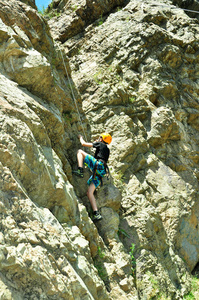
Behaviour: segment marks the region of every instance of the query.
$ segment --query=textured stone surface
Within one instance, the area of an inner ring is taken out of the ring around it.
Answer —
[[[185,270],[187,266],[191,272],[198,262],[198,209],[197,211],[198,183],[197,171],[198,165],[198,84],[197,80],[198,66],[198,46],[196,42],[199,33],[197,21],[188,17],[182,10],[178,9],[135,2],[132,1],[122,9],[110,15],[98,26],[94,24],[86,28],[84,36],[78,36],[65,42],[65,48],[70,58],[73,78],[82,96],[83,102],[83,108],[92,126],[92,136],[96,136],[97,132],[107,130],[113,135],[113,141],[111,147],[111,173],[116,184],[122,192],[122,211],[120,215],[119,236],[128,250],[135,243],[136,271],[136,285],[141,299],[149,299],[155,296],[163,294],[178,299],[188,291],[188,275]]]
[[[198,118],[198,46],[199,30],[198,21],[189,17],[185,12],[167,1],[158,6],[153,3],[142,3],[138,1],[53,1],[48,10],[49,17],[45,19],[34,9],[34,1],[0,1],[0,215],[0,299],[94,299],[98,300],[139,299],[182,299],[190,290],[190,274],[199,263],[198,204],[198,167],[199,157],[198,134],[199,127]],[[112,134],[111,154],[109,162],[111,177],[109,181],[104,178],[104,186],[96,191],[97,202],[103,218],[99,223],[94,224],[91,219],[91,208],[86,195],[86,182],[91,173],[86,168],[84,179],[73,178],[71,172],[76,165],[76,151],[80,146],[77,135],[85,132],[88,140],[94,140],[105,129]],[[55,44],[53,38],[60,42]]]
[[[98,24],[99,23],[103,22],[103,16],[111,12],[115,8],[130,1],[128,0],[111,0],[107,1],[101,0],[94,1],[90,0],[72,0],[66,1],[68,0],[58,1],[53,1],[52,5],[48,7],[47,11],[49,15],[47,13],[47,19],[49,19],[49,25],[53,34],[54,39],[59,40],[63,42],[74,35],[83,32],[84,28],[96,20]],[[60,13],[64,10],[64,14]],[[50,17],[55,16],[54,19]]]

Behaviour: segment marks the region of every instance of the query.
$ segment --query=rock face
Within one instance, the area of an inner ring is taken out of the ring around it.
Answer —
[[[0,227],[0,298],[17,300],[32,299],[100,299],[133,299],[182,299],[190,290],[190,274],[199,263],[199,233],[198,229],[199,215],[198,191],[199,133],[198,77],[199,71],[199,27],[197,19],[191,17],[168,1],[159,4],[117,0],[113,1],[73,1],[55,0],[48,8],[48,15],[45,19],[37,12],[34,1],[0,0],[0,160]],[[84,134],[87,141],[94,140],[103,130],[111,133],[113,140],[110,146],[111,154],[109,161],[111,180],[104,179],[104,186],[95,193],[104,220],[94,224],[91,219],[91,208],[86,195],[86,182],[90,174],[86,169],[84,179],[73,178],[71,170],[76,167],[76,152],[79,147],[78,134]]]
[[[112,10],[120,5],[124,5],[126,3],[130,0],[111,0],[107,1],[101,0],[94,1],[90,0],[59,0],[57,1],[53,1],[51,5],[50,5],[46,11],[50,13],[50,17],[54,15],[56,16],[56,18],[50,19],[49,22],[54,39],[61,41],[62,43],[69,38],[83,31],[85,27],[101,17],[102,20],[102,16],[109,13]],[[65,12],[62,14],[63,10]]]

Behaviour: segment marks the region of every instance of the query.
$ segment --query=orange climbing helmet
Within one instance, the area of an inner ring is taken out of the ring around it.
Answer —
[[[112,140],[112,138],[110,134],[106,133],[102,133],[101,136],[104,142],[108,144],[110,144]]]

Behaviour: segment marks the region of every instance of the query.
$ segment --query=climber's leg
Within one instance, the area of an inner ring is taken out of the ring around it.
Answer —
[[[73,174],[79,176],[79,177],[83,177],[83,164],[84,160],[87,155],[87,153],[80,149],[79,149],[77,153],[78,169],[79,170],[76,170],[72,171]]]
[[[85,158],[87,154],[86,152],[80,149],[79,149],[77,153],[77,155],[78,167],[84,168],[83,167],[83,163]]]
[[[87,195],[92,207],[94,216],[93,217],[93,221],[101,220],[102,218],[102,217],[98,211],[98,210],[95,197],[94,196],[94,192],[96,188],[94,184],[95,183],[91,183],[89,186],[87,193]]]

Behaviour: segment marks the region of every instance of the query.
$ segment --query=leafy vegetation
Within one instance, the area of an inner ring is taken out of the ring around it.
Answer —
[[[191,280],[191,290],[188,294],[184,296],[183,300],[198,300],[199,298],[199,280],[198,276],[193,276]]]
[[[100,85],[103,84],[102,77],[102,71],[100,70],[96,73],[95,73],[94,77],[93,77],[95,82]]]
[[[45,9],[44,5],[41,10],[38,10],[39,13],[43,16],[49,19],[53,18],[54,17],[58,17],[62,14],[55,9],[53,9],[53,2],[51,2],[46,9]]]
[[[105,254],[102,250],[100,246],[98,246],[98,253],[94,260],[94,265],[97,270],[100,277],[103,281],[105,284],[107,289],[109,289],[109,281],[107,272],[105,267],[104,266],[104,262]]]
[[[42,15],[46,14],[45,13],[45,7],[43,5],[41,10],[38,10],[38,12]]]
[[[74,10],[74,12],[80,7],[78,5],[74,5],[70,7],[73,12]]]
[[[131,103],[135,102],[136,99],[134,97],[130,97],[132,98],[129,98],[129,102]]]
[[[103,24],[104,21],[102,15],[101,15],[99,20],[97,22],[98,27],[99,26]]]
[[[64,114],[63,112],[63,117],[65,121],[66,122],[70,122],[68,123],[72,122],[73,116],[72,118],[71,112],[65,112]]]
[[[136,261],[134,256],[135,244],[132,243],[131,245],[129,255],[130,253],[131,258],[132,268],[131,266],[132,276],[135,277],[136,265]]]
[[[118,236],[122,235],[128,238],[130,238],[130,235],[123,229],[119,227],[118,230]]]

